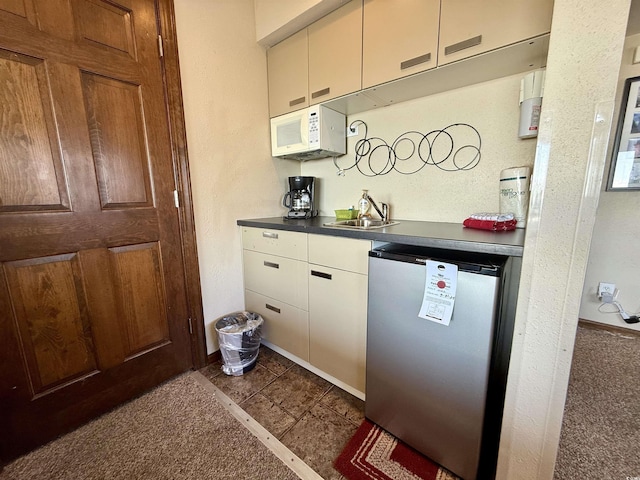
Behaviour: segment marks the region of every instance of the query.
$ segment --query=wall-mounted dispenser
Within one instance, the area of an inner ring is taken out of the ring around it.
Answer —
[[[540,117],[540,113],[544,88],[545,70],[541,69],[530,73],[521,79],[520,94],[520,109],[519,138],[531,138],[537,136]]]

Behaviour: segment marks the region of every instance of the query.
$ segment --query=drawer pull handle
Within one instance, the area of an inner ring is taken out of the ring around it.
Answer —
[[[266,308],[279,314],[281,313],[281,309],[276,307],[269,304],[265,304],[265,306]]]
[[[330,93],[330,87],[328,87],[312,93],[312,99],[314,99],[318,97],[326,95]]]
[[[460,42],[446,47],[444,51],[446,55],[452,54],[474,46],[480,45],[482,41],[482,35],[477,36]]]
[[[330,280],[332,279],[332,275],[327,273],[311,270],[311,275],[314,276]]]
[[[402,70],[424,63],[429,62],[431,59],[431,53],[428,53],[423,55],[401,62],[400,66],[401,70]]]
[[[265,261],[263,262],[264,266],[272,268],[279,269],[279,264],[271,262]]]
[[[278,235],[277,233],[267,232],[263,232],[262,235],[265,238],[278,239]]]
[[[303,96],[302,97],[289,101],[289,106],[291,106],[291,107],[305,102],[306,98],[307,97]]]

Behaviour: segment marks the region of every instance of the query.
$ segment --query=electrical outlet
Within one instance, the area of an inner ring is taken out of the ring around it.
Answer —
[[[346,134],[347,137],[356,136],[358,135],[358,127],[357,125],[352,127],[347,127]]]
[[[616,286],[616,285],[612,283],[608,283],[600,282],[598,285],[598,289],[597,294],[599,299],[601,299],[604,293],[608,294],[613,296],[615,292]]]

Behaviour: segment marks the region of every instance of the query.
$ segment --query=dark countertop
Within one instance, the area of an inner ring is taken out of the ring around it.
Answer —
[[[524,238],[524,228],[506,232],[496,232],[466,228],[462,224],[455,223],[397,220],[398,224],[380,228],[366,230],[337,227],[325,227],[325,223],[335,222],[335,218],[326,216],[303,220],[292,220],[279,217],[237,220],[237,225],[242,226],[345,237],[392,243],[415,245],[438,248],[521,257],[523,252]]]

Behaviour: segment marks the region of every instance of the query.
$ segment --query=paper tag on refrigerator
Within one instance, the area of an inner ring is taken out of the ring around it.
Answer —
[[[457,277],[458,269],[457,265],[430,260],[426,260],[426,278],[424,295],[421,308],[418,316],[425,319],[448,326],[451,320],[454,306],[457,284]]]

